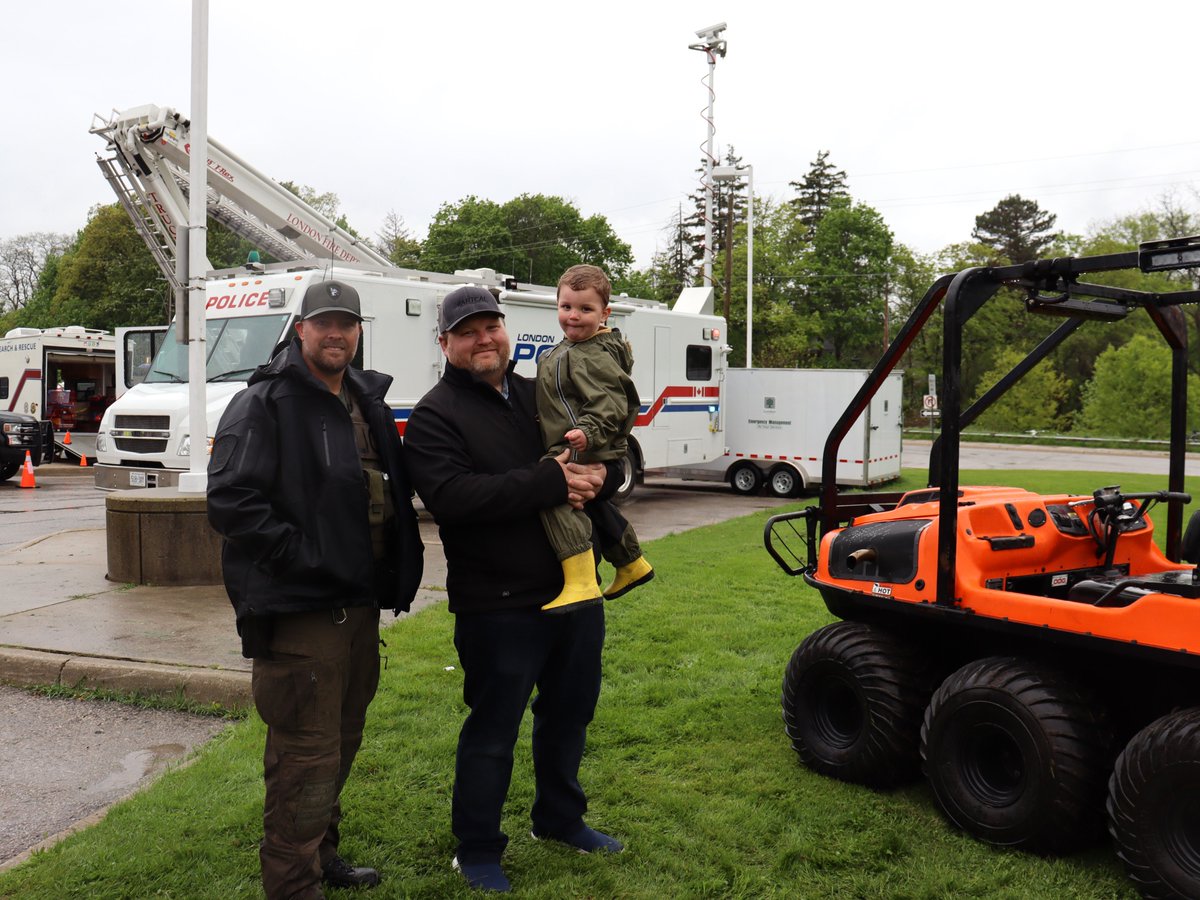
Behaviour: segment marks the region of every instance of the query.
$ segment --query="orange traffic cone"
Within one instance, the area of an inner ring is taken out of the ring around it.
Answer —
[[[67,431],[63,440],[64,445],[69,445],[72,443],[71,439],[71,435],[69,431]]]
[[[27,449],[24,463],[22,467],[22,475],[20,483],[21,488],[37,488],[30,452]]]
[[[80,459],[80,464],[79,462],[80,467],[87,467],[89,464],[87,459],[86,454],[81,454]]]

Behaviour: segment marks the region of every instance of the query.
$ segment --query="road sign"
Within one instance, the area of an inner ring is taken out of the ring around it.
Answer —
[[[940,411],[936,409],[922,409],[921,412],[921,416],[927,418],[936,418],[940,417]]]
[[[923,398],[923,409],[928,410],[936,410],[938,407],[938,402],[936,394],[926,394]]]

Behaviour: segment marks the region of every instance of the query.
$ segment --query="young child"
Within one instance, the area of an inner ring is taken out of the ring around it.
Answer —
[[[628,437],[641,405],[632,377],[632,350],[617,330],[606,327],[612,285],[603,271],[593,265],[579,265],[569,268],[557,282],[558,320],[565,339],[539,359],[536,396],[542,435],[550,458],[570,447],[573,461],[602,462],[620,459],[626,453]],[[563,593],[541,608],[549,612],[567,612],[620,596],[652,579],[654,571],[643,556],[634,530],[611,504],[601,501],[605,507],[596,518],[603,557],[617,568],[613,583],[601,593],[597,585],[591,538],[593,523],[587,514],[566,504],[541,512],[543,526],[565,572]]]

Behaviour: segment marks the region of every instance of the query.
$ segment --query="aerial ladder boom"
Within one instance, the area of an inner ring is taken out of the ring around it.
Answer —
[[[107,140],[108,156],[97,156],[97,162],[169,282],[176,287],[175,264],[178,226],[188,220],[190,122],[171,108],[147,105],[114,112],[110,119],[94,121],[91,131]],[[336,262],[367,263],[394,270],[394,264],[365,241],[347,232],[282,186],[261,173],[210,137],[208,141],[206,200],[208,215],[277,260],[328,259]],[[203,268],[212,269],[206,259]]]

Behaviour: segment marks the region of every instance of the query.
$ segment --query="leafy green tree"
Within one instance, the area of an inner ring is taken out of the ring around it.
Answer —
[[[808,285],[806,308],[819,316],[827,354],[826,363],[831,367],[872,366],[881,354],[885,303],[889,288],[893,237],[880,214],[871,207],[838,197],[819,221],[814,232],[811,250],[804,261],[804,277]]]
[[[996,432],[1022,432],[1034,430],[1060,432],[1068,431],[1068,425],[1061,413],[1068,391],[1068,382],[1054,367],[1050,360],[1043,360],[1023,377],[1019,382],[987,410],[976,422],[977,427]],[[1026,354],[1015,348],[1005,348],[998,354],[993,368],[983,376],[973,399],[977,400],[981,396],[1025,358]]]
[[[821,150],[811,164],[808,173],[799,181],[788,182],[797,192],[798,196],[791,201],[799,211],[799,220],[803,228],[806,239],[811,240],[821,219],[837,200],[846,200],[850,198],[845,171],[836,168],[828,161],[829,151]]]
[[[503,204],[471,196],[452,204],[443,204],[431,224],[421,259],[423,266],[434,271],[452,272],[458,269],[488,267],[530,283],[553,285],[565,269],[580,262],[601,266],[615,281],[626,277],[634,258],[630,246],[619,239],[603,215],[583,216],[575,205],[557,196],[523,194]]]
[[[44,297],[44,303],[29,311],[31,320],[21,323],[36,327],[72,324],[111,330],[120,326],[162,323],[166,321],[169,297],[166,284],[144,243],[119,204],[96,207],[74,244],[63,256],[56,269],[53,293]]]
[[[1083,405],[1077,421],[1076,431],[1092,435],[1128,437],[1170,438],[1171,353],[1165,342],[1146,335],[1134,335],[1124,346],[1107,348],[1096,361],[1094,376],[1083,390]],[[1193,430],[1200,419],[1200,376],[1188,375],[1188,429]]]
[[[1014,194],[1004,198],[991,210],[976,217],[972,239],[991,248],[993,261],[1004,260],[1015,264],[1039,258],[1047,248],[1053,245],[1060,235],[1051,231],[1056,221],[1056,215],[1042,210],[1036,201],[1026,199]]]
[[[819,316],[805,308],[802,281],[804,256],[795,252],[794,238],[797,228],[795,207],[759,196],[755,206],[753,363],[757,366],[786,368],[819,365],[822,357],[822,337]],[[730,365],[745,366],[745,270],[747,250],[745,227],[743,223],[735,230],[731,312],[727,322]],[[724,274],[722,257],[714,271],[720,278]]]

